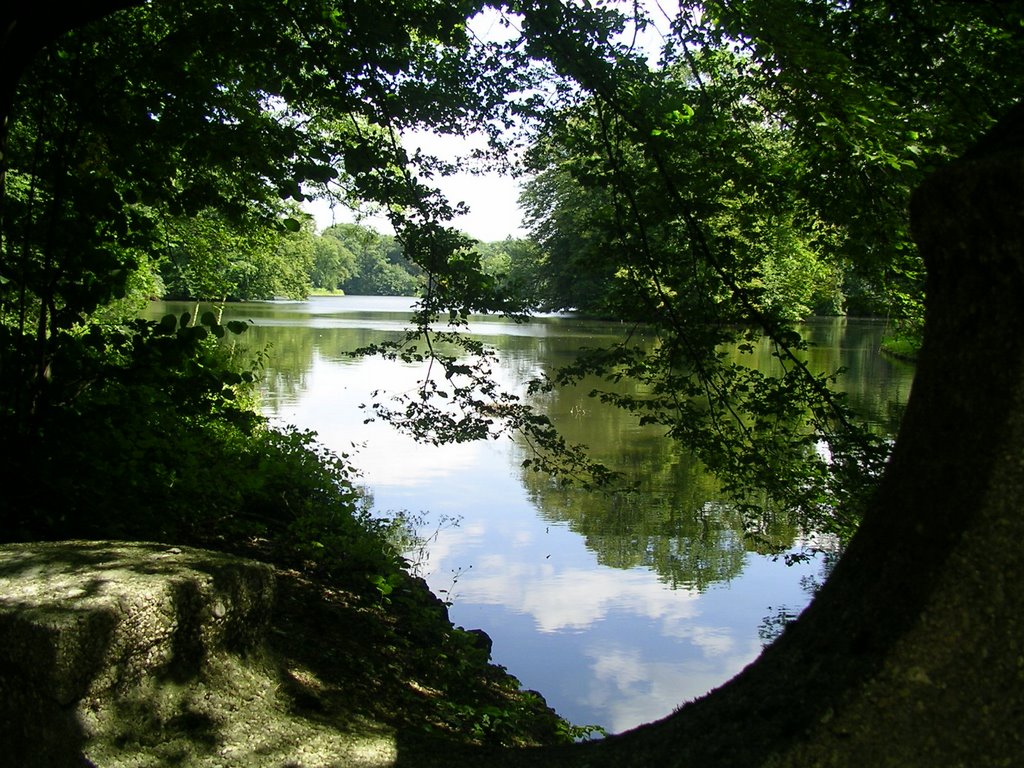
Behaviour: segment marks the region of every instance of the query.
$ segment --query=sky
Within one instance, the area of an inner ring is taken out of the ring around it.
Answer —
[[[471,211],[452,220],[451,225],[474,238],[486,242],[522,237],[526,234],[522,226],[522,213],[518,206],[519,180],[496,173],[477,175],[462,173],[433,180],[452,203],[465,202]],[[471,139],[429,134],[418,134],[404,138],[408,150],[418,146],[440,157],[451,158],[468,154],[474,143]],[[353,222],[353,213],[340,206],[332,212],[324,201],[315,201],[304,204],[305,210],[313,215],[319,231],[334,223]],[[377,216],[360,222],[383,233],[394,232],[385,216]]]
[[[519,180],[499,173],[472,174],[463,173],[433,180],[452,203],[465,202],[470,212],[454,219],[450,225],[480,241],[490,242],[527,236],[522,224],[522,212],[518,205]],[[402,137],[407,151],[418,147],[428,153],[450,160],[466,156],[474,146],[482,146],[481,137],[456,137],[419,132]],[[661,30],[678,10],[677,0],[641,0],[655,25],[636,39],[636,45],[647,50],[652,65],[664,40]],[[319,231],[335,223],[354,221],[353,213],[342,207],[331,210],[326,202],[315,201],[304,203],[304,209],[314,216]],[[495,11],[486,11],[473,19],[469,26],[480,39],[493,40],[506,38],[512,33],[502,25]],[[385,216],[364,219],[361,223],[383,233],[394,232]]]
[[[509,176],[497,173],[475,174],[462,173],[432,181],[452,203],[465,203],[469,208],[469,213],[452,219],[451,226],[481,241],[489,242],[526,236],[526,232],[522,227],[522,213],[518,205],[519,182]],[[473,148],[485,146],[485,141],[480,137],[445,136],[423,132],[403,136],[403,144],[410,152],[418,147],[425,152],[446,160],[455,160],[469,154]],[[471,20],[470,29],[480,39],[494,41],[508,38],[515,33],[502,25],[496,12],[490,9]],[[336,223],[353,221],[352,213],[341,207],[332,212],[326,202],[316,201],[303,205],[314,217],[319,230]],[[360,222],[383,233],[393,233],[392,227],[385,216],[378,216]]]
[[[526,234],[522,226],[522,214],[516,201],[519,193],[517,180],[496,174],[477,176],[460,174],[443,180],[438,185],[452,202],[463,201],[470,205],[470,213],[455,218],[450,225],[474,238],[486,242],[503,240],[507,237],[520,238]],[[314,201],[303,204],[304,209],[314,216],[318,231],[333,224],[354,221],[352,212],[339,206],[333,212],[325,201]],[[382,233],[394,232],[385,216],[374,216],[359,222]]]

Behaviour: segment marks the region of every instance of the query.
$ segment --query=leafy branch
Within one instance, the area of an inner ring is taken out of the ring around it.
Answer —
[[[377,355],[389,360],[426,367],[413,392],[393,394],[385,401],[385,393],[376,389],[372,394],[373,402],[365,407],[373,413],[365,421],[380,419],[419,441],[435,445],[505,437],[519,437],[530,455],[521,463],[525,469],[549,474],[561,484],[590,488],[610,488],[622,481],[622,475],[589,458],[586,446],[569,443],[546,415],[539,413],[519,396],[503,389],[496,380],[494,368],[498,361],[494,350],[458,331],[437,331],[421,317],[421,325],[406,332],[402,339],[367,346],[351,352],[352,356]],[[537,394],[539,385],[529,387],[529,394]]]

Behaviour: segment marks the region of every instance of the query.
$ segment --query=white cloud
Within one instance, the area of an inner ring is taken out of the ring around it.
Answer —
[[[597,646],[586,649],[584,653],[590,660],[591,674],[581,695],[581,703],[601,714],[601,720],[609,731],[615,733],[634,727],[638,723],[653,721],[667,715],[665,702],[675,702],[677,706],[698,697],[735,675],[756,658],[760,651],[759,643],[751,641],[727,656],[712,657],[688,655],[680,662],[652,661],[645,659],[639,649],[617,645]]]
[[[559,569],[548,558],[538,562],[515,561],[507,554],[494,553],[481,558],[472,575],[460,582],[460,598],[473,603],[505,606],[532,617],[538,631],[546,633],[585,630],[604,619],[614,610],[657,621],[669,630],[697,615],[697,593],[667,590],[650,572],[644,570],[626,571],[600,567],[589,569],[571,567]],[[447,549],[465,552],[465,545],[452,543]],[[674,630],[665,634],[678,637],[680,631]],[[454,530],[449,536],[458,537],[460,532]],[[435,562],[441,564],[440,556]]]

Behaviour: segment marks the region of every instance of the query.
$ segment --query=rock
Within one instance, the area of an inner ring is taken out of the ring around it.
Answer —
[[[336,633],[348,631],[331,607],[302,603],[305,622],[297,627],[288,611],[290,589],[294,598],[295,573],[224,554],[150,543],[94,542],[0,545],[0,765],[21,768],[159,768],[170,765],[186,768],[391,768],[401,758],[420,761],[426,748],[442,760],[450,751],[449,741],[424,744],[423,727],[399,729],[367,708],[351,706],[346,697],[361,697],[405,682],[368,680],[366,675],[349,676],[346,667],[323,666],[316,652],[300,653],[311,632]],[[419,583],[410,580],[407,609],[417,616],[414,626],[430,625],[423,614],[434,615],[439,643],[452,629],[442,605]],[[479,690],[492,690],[494,677],[485,675],[475,682]],[[355,604],[350,615],[366,618]],[[554,713],[544,713],[545,729]]]
[[[482,629],[469,629],[464,631],[473,638],[473,643],[475,647],[486,653],[489,659],[492,651],[493,643],[492,638]]]
[[[23,766],[87,765],[82,746],[103,727],[109,703],[129,700],[140,688],[156,681],[175,686],[199,678],[211,659],[224,653],[240,656],[259,648],[273,605],[274,578],[270,566],[221,554],[157,544],[101,542],[59,542],[0,546],[0,744],[5,748],[0,763]]]

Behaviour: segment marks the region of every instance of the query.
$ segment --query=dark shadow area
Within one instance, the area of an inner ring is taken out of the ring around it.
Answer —
[[[182,580],[171,584],[172,605],[175,613],[175,628],[171,643],[171,657],[162,672],[169,680],[180,684],[194,678],[199,674],[207,655],[207,650],[203,641],[201,616],[204,600],[195,582]]]
[[[86,738],[73,706],[62,706],[54,699],[25,693],[36,689],[38,681],[32,672],[26,673],[22,662],[12,662],[6,659],[0,663],[0,743],[3,747],[3,760],[6,765],[46,768],[83,767],[93,765],[83,757]]]
[[[475,633],[451,627],[446,608],[422,583],[408,579],[385,598],[368,593],[364,585],[334,579],[320,584],[292,571],[278,574],[277,601],[266,646],[281,664],[282,691],[290,698],[293,713],[323,723],[370,721],[401,731],[428,733],[450,740],[518,744],[552,744],[560,740],[558,719],[538,695],[520,690],[518,681],[489,663],[489,653]]]

